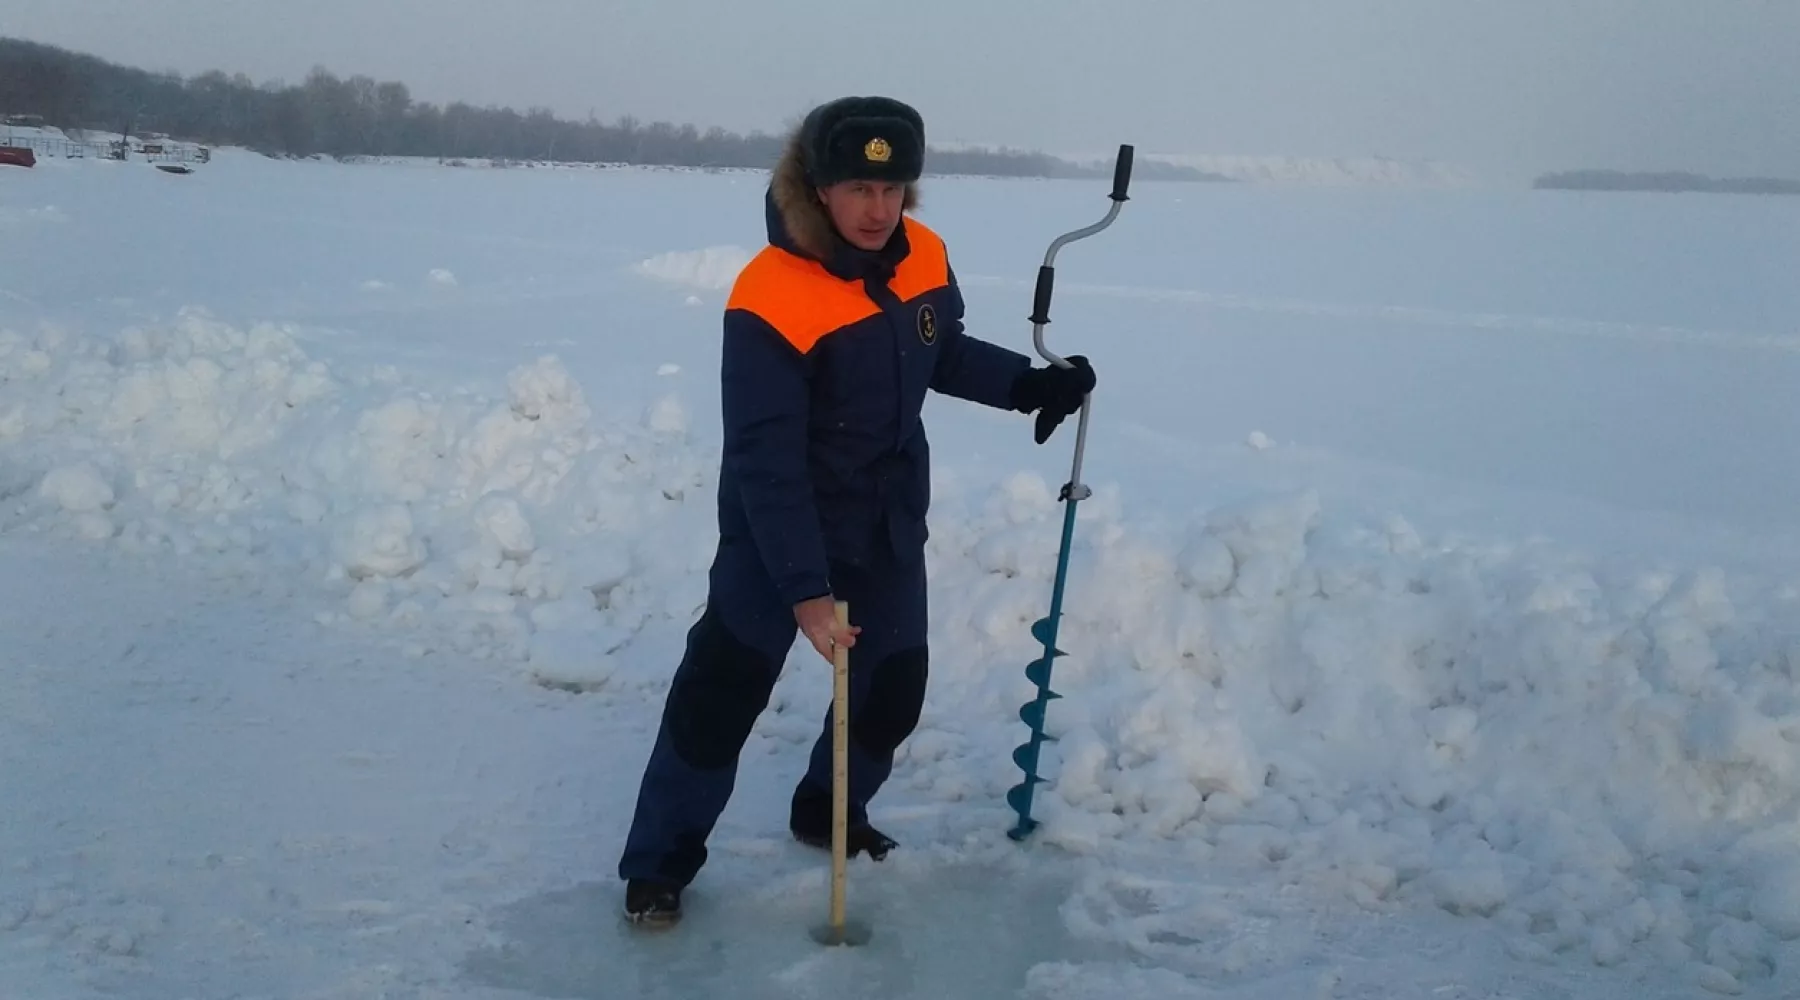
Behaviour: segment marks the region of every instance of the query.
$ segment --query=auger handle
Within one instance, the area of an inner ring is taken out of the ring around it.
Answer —
[[[1130,145],[1121,145],[1115,166],[1114,185],[1110,198],[1117,203],[1128,200],[1127,191],[1133,166],[1134,148]]]
[[[1043,327],[1050,323],[1049,309],[1054,287],[1054,260],[1061,248],[1072,242],[1092,236],[1111,225],[1128,199],[1128,191],[1134,156],[1134,146],[1122,144],[1116,159],[1112,191],[1109,196],[1111,204],[1105,217],[1097,223],[1062,235],[1052,242],[1038,271],[1033,299],[1033,311],[1028,319],[1034,326],[1034,345],[1039,355],[1051,364],[1066,368],[1071,366],[1066,360],[1049,351],[1043,341]]]
[[[1128,190],[1134,157],[1134,146],[1122,143],[1115,164],[1113,189],[1109,196],[1111,203],[1105,216],[1097,223],[1062,235],[1052,242],[1038,273],[1034,294],[1032,316],[1034,347],[1049,364],[1064,368],[1073,368],[1072,363],[1048,350],[1044,342],[1044,327],[1050,323],[1049,308],[1054,286],[1054,260],[1061,248],[1069,243],[1094,235],[1111,225],[1128,199]],[[1076,442],[1070,478],[1064,489],[1064,499],[1082,499],[1089,493],[1080,480],[1091,408],[1091,397],[1083,400],[1076,432]]]
[[[1035,326],[1040,327],[1050,322],[1048,312],[1054,285],[1054,267],[1047,263],[1040,266],[1037,276],[1033,302],[1033,311],[1029,319]],[[1053,363],[1061,360],[1053,358],[1045,349],[1040,338],[1037,343],[1038,352]]]

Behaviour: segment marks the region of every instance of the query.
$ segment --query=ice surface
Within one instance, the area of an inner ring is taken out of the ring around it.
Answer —
[[[470,954],[464,967],[471,980],[536,996],[578,998],[728,995],[748,998],[869,996],[910,998],[1012,995],[1037,965],[1106,953],[1072,935],[1059,918],[1059,906],[1071,887],[1058,874],[982,866],[895,864],[893,870],[856,866],[848,916],[870,928],[870,941],[854,948],[826,948],[813,941],[810,930],[828,918],[828,873],[816,865],[780,881],[727,896],[703,890],[690,894],[683,923],[675,933],[646,936],[618,920],[618,887],[612,882],[575,886],[520,900],[495,916],[495,944]],[[783,857],[792,849],[771,843],[769,852]]]

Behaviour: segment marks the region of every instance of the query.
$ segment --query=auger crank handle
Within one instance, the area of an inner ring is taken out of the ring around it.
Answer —
[[[1043,341],[1043,327],[1050,323],[1049,309],[1054,287],[1054,260],[1061,248],[1069,243],[1091,236],[1105,229],[1114,221],[1127,198],[1134,157],[1134,146],[1122,143],[1116,159],[1112,190],[1109,196],[1111,205],[1105,217],[1098,223],[1064,234],[1053,241],[1038,272],[1033,297],[1033,310],[1028,320],[1034,325],[1034,345],[1038,353],[1051,364],[1066,368],[1071,367],[1069,362],[1048,350]]]

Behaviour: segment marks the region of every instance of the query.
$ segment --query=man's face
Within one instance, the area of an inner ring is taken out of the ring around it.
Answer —
[[[901,220],[905,189],[902,183],[854,180],[842,182],[820,190],[820,194],[839,233],[851,244],[863,250],[878,250],[885,246]]]

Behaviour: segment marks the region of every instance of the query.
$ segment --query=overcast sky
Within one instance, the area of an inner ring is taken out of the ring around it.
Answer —
[[[549,107],[563,115],[659,119],[775,131],[811,103],[845,93],[889,93],[921,108],[930,139],[1012,144],[1058,152],[1107,151],[1126,141],[1148,151],[1433,158],[1506,173],[1593,166],[1800,177],[1800,0],[1111,0],[1105,16],[1096,0],[830,0],[638,0],[4,0],[0,34],[59,44],[146,68],[192,73],[214,68],[298,82],[312,66],[405,81],[418,99]]]

